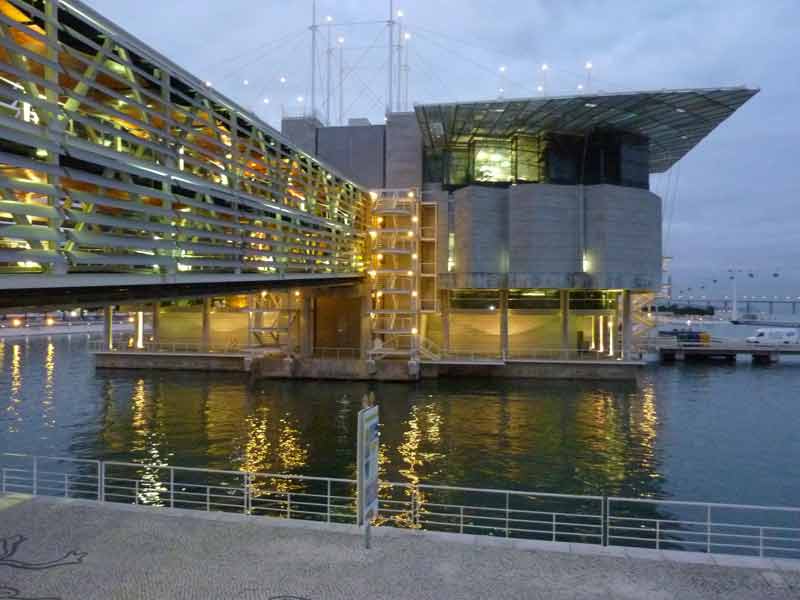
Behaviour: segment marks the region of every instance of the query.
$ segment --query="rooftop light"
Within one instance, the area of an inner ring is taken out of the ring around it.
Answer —
[[[541,70],[544,71],[548,71],[549,69],[549,67],[547,63],[545,63],[541,65]]]
[[[247,86],[248,84],[249,86],[249,81],[246,79],[243,80],[243,85]]]
[[[587,102],[586,104],[585,102],[585,107],[590,108],[596,108],[598,105],[594,103],[591,103]]]
[[[593,68],[593,65],[591,61],[587,61],[585,64],[585,69],[590,70]]]

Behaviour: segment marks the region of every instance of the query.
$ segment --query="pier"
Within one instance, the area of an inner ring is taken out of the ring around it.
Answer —
[[[768,345],[747,343],[735,340],[724,340],[712,339],[709,343],[695,342],[680,342],[673,338],[669,338],[665,340],[655,340],[648,350],[658,352],[661,362],[669,362],[689,360],[721,360],[734,363],[738,355],[750,355],[755,364],[769,364],[778,362],[781,355],[800,355],[800,345]]]

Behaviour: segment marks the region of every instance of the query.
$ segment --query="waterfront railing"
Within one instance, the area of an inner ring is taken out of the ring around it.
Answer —
[[[375,525],[543,541],[786,558],[800,558],[800,507],[713,503],[592,495],[579,495],[408,483],[380,482],[379,514]],[[0,494],[16,493],[173,508],[351,524],[356,524],[356,481],[351,479],[225,470],[4,453],[0,455]]]

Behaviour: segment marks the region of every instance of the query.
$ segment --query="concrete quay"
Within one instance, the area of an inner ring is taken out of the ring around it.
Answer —
[[[474,598],[699,600],[800,599],[800,561],[594,547],[378,528],[374,530],[371,550],[364,550],[362,535],[353,527],[234,515],[12,495],[0,497],[0,583],[0,598],[114,599],[285,599],[312,600]]]

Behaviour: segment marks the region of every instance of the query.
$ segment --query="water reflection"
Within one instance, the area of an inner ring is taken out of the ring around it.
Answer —
[[[0,449],[237,471],[280,472],[354,479],[356,418],[364,392],[374,391],[382,413],[381,478],[407,484],[403,499],[409,500],[422,483],[588,494],[689,497],[741,501],[751,487],[777,492],[771,502],[781,504],[781,494],[800,498],[800,482],[784,480],[775,487],[775,473],[792,471],[791,457],[800,453],[792,426],[800,417],[800,404],[779,400],[787,395],[800,396],[800,379],[789,365],[761,371],[742,366],[651,370],[640,387],[624,384],[488,380],[434,380],[412,385],[388,383],[271,381],[249,386],[239,375],[164,372],[94,371],[83,336],[70,340],[56,337],[25,342],[0,341],[0,402]],[[158,502],[163,493],[164,469],[153,468],[140,494],[141,502]],[[267,490],[266,482],[255,481],[255,491]],[[734,437],[730,431],[751,431],[753,435]],[[739,472],[723,467],[735,459]],[[757,391],[759,403],[752,402],[752,389]],[[760,485],[742,485],[742,481],[758,481]],[[291,485],[283,481],[281,490],[290,491]],[[230,476],[229,486],[240,480]]]

